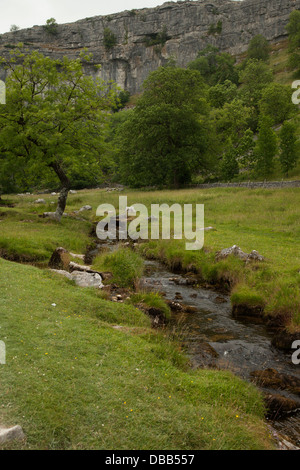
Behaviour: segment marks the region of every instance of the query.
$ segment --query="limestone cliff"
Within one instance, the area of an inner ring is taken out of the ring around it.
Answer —
[[[38,26],[0,35],[0,55],[6,54],[17,42],[22,42],[31,49],[36,49],[54,58],[59,58],[66,55],[72,58],[77,57],[82,48],[86,48],[93,53],[94,64],[102,64],[100,73],[94,66],[87,66],[87,73],[100,74],[103,78],[116,81],[121,87],[135,93],[139,91],[144,80],[151,71],[164,64],[171,58],[175,59],[179,66],[184,66],[196,57],[198,51],[204,48],[209,43],[217,46],[221,50],[236,54],[243,52],[254,35],[263,34],[270,42],[282,39],[286,34],[285,28],[292,10],[300,8],[300,0],[245,0],[240,2],[229,0],[199,0],[191,1],[168,2],[156,8],[127,11],[107,16],[98,16],[83,19],[73,23],[58,25],[56,34],[51,34],[42,26]],[[105,38],[106,33],[112,33],[115,44],[111,48]]]

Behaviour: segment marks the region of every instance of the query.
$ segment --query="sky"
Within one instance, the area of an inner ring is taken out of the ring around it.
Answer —
[[[168,0],[0,0],[1,11],[0,18],[0,34],[10,31],[11,25],[16,25],[22,29],[36,25],[44,25],[49,18],[55,18],[57,23],[66,23],[76,21],[88,17],[99,15],[105,15],[133,9],[149,8],[161,5]]]

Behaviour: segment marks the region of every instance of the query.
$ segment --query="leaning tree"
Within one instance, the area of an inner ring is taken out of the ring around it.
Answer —
[[[53,60],[35,51],[30,53],[21,44],[9,54],[9,58],[0,58],[0,64],[7,70],[6,89],[6,105],[0,107],[0,155],[5,168],[12,166],[26,173],[26,175],[37,174],[41,176],[51,169],[59,179],[61,186],[56,212],[51,214],[55,219],[60,220],[65,210],[70,185],[69,172],[75,168],[79,173],[81,167],[90,167],[92,171],[101,171],[101,162],[111,108],[116,105],[116,85],[85,75],[82,63],[93,60],[84,50],[77,59],[71,60],[65,57],[60,60]]]

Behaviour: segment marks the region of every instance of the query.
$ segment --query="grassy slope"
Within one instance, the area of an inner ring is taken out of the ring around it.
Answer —
[[[0,282],[1,339],[5,341],[7,350],[7,364],[0,366],[1,396],[0,420],[9,425],[22,424],[28,440],[22,447],[33,449],[243,449],[270,448],[272,444],[261,418],[262,408],[260,396],[254,388],[227,372],[185,370],[185,361],[179,350],[159,333],[150,330],[148,319],[135,308],[102,300],[94,290],[83,290],[62,279],[33,267],[0,260],[1,277]],[[123,325],[123,329],[112,329],[115,324]],[[20,444],[14,444],[11,448],[20,448]]]
[[[251,304],[259,296],[261,303],[266,305],[266,313],[274,315],[292,315],[291,329],[300,329],[300,279],[299,275],[300,263],[299,247],[300,231],[299,212],[300,190],[296,188],[273,190],[251,190],[239,188],[217,188],[219,189],[144,192],[132,191],[128,193],[128,205],[143,203],[150,209],[152,203],[181,203],[205,204],[205,226],[213,226],[217,231],[205,232],[205,249],[207,253],[199,252],[186,252],[181,241],[151,242],[152,252],[166,261],[171,265],[178,257],[186,267],[193,263],[207,280],[217,280],[223,276],[228,277],[235,285],[235,297],[239,303],[245,301]],[[243,264],[234,259],[218,264],[214,261],[214,252],[233,245],[238,244],[245,253],[255,249],[266,258],[266,262],[245,269]],[[118,207],[119,194],[98,190],[80,192],[80,203],[90,203],[95,210],[100,203],[111,203]],[[71,197],[69,209],[76,209]]]

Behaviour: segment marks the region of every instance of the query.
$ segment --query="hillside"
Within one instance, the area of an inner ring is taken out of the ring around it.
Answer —
[[[184,66],[196,57],[198,51],[204,48],[208,44],[216,45],[220,50],[236,54],[243,53],[252,37],[261,33],[270,41],[274,43],[286,38],[285,27],[292,9],[300,9],[300,0],[271,0],[266,3],[264,0],[245,0],[240,2],[218,0],[206,1],[169,2],[155,8],[128,11],[107,16],[99,16],[83,19],[74,23],[58,25],[54,31],[47,30],[44,25],[0,35],[0,55],[7,53],[21,41],[30,49],[36,49],[53,58],[60,58],[65,55],[71,58],[78,57],[79,52],[85,47],[93,54],[94,60],[93,65],[85,65],[89,74],[98,75],[99,71],[94,65],[101,65],[101,74],[103,78],[115,81],[118,85],[134,94],[140,90],[143,82],[150,72],[165,64],[170,58],[175,59],[179,66]],[[3,70],[0,79],[6,78]]]

